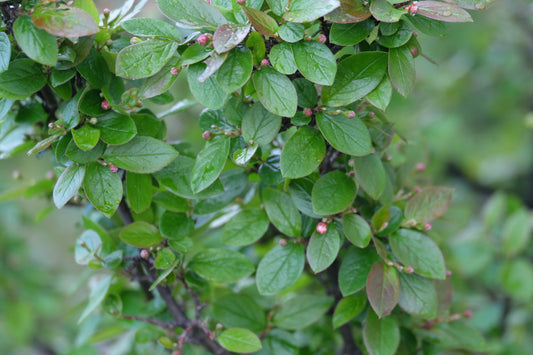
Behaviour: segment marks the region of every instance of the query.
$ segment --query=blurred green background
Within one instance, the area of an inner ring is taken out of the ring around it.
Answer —
[[[528,354],[533,345],[533,249],[529,242],[533,201],[533,6],[530,0],[499,0],[488,10],[474,13],[475,24],[452,24],[446,38],[419,37],[425,55],[432,59],[436,65],[420,57],[417,61],[417,87],[407,100],[396,94],[388,111],[389,118],[409,143],[406,147],[409,162],[425,162],[428,169],[417,177],[420,185],[447,185],[457,188],[453,204],[445,219],[435,223],[431,235],[442,244],[455,287],[454,308],[458,313],[470,308],[475,312],[469,322],[487,336],[490,354]],[[70,208],[54,211],[36,185],[33,195],[0,204],[0,354],[121,354],[129,352],[115,343],[93,346],[86,335],[91,333],[88,321],[78,327],[76,323],[82,308],[89,274],[74,262],[72,250],[80,228],[78,221],[83,209]],[[46,172],[51,170],[50,155],[37,158],[21,155],[13,159],[0,161],[0,194],[33,184],[46,177]],[[200,108],[196,107],[176,116],[167,118],[169,140],[201,135],[197,122]],[[519,250],[509,250],[509,240],[517,233],[523,236]],[[181,77],[172,89],[178,92],[186,91],[186,84]],[[158,16],[153,1],[143,16]],[[113,1],[99,2],[112,9]],[[12,178],[16,170],[21,178]]]

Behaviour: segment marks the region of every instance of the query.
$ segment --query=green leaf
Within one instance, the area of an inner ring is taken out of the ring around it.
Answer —
[[[473,21],[469,13],[463,9],[455,5],[449,3],[445,3],[437,1],[423,1],[418,4],[418,14],[422,16],[441,21],[448,22],[473,22]]]
[[[374,18],[379,21],[389,23],[398,22],[403,14],[407,14],[407,10],[403,9],[396,9],[391,3],[386,0],[373,0],[370,6],[370,10]]]
[[[41,65],[40,65],[29,59],[19,59],[11,62],[7,71],[0,73],[0,97],[12,100],[21,100],[26,98],[38,91],[46,84],[46,78],[42,71]]]
[[[296,64],[299,70],[303,76],[312,82],[322,85],[332,85],[334,81],[337,68],[335,57],[328,47],[322,43],[314,41],[302,41],[292,44],[292,47]]]
[[[374,200],[378,200],[385,190],[387,177],[382,162],[376,153],[362,157],[354,158],[355,177],[361,188]]]
[[[242,254],[236,251],[225,249],[204,249],[194,256],[188,267],[205,279],[219,283],[227,283],[236,282],[245,277],[251,275],[254,271],[254,266],[248,258]]]
[[[366,20],[361,22],[344,24],[334,23],[331,27],[329,40],[332,43],[344,46],[354,45],[359,43],[362,41],[371,33],[375,26],[374,22],[371,20]]]
[[[168,40],[158,39],[151,39],[122,49],[118,54],[116,61],[116,75],[122,77],[129,79],[137,79],[149,77],[159,72],[175,53],[178,46],[176,42]]]
[[[297,69],[293,53],[292,48],[289,43],[283,42],[273,46],[269,53],[269,58],[271,63],[276,70],[281,73],[289,75],[295,73]]]
[[[101,257],[103,246],[101,238],[97,232],[93,230],[85,230],[76,242],[75,248],[74,250],[76,263],[82,265],[86,265],[97,256]]]
[[[111,78],[111,74],[105,60],[100,53],[96,49],[92,48],[85,59],[80,63],[77,67],[78,72],[92,85],[97,88],[101,89],[105,87],[110,82]]]
[[[78,110],[82,113],[94,117],[100,116],[107,112],[102,107],[103,98],[100,96],[101,92],[100,90],[92,88],[88,85],[79,98],[78,105]],[[76,71],[72,75],[68,80],[72,78]],[[54,72],[53,71],[51,77],[52,77]],[[64,71],[68,73],[68,71]]]
[[[252,76],[254,86],[260,101],[268,111],[280,116],[292,117],[296,113],[298,100],[295,88],[291,81],[284,75],[269,67],[262,67],[261,70],[255,71]]]
[[[360,216],[356,214],[345,214],[342,219],[343,225],[343,229],[345,237],[354,245],[360,248],[366,248],[370,241],[372,235],[370,227],[366,221]]]
[[[132,140],[137,135],[137,129],[133,120],[128,116],[112,111],[98,117],[98,123],[94,126],[100,129],[102,141],[112,145],[122,145]]]
[[[349,0],[340,0],[340,7],[339,7],[325,16],[326,20],[336,23],[357,23],[363,21],[371,16],[368,6],[365,6],[362,2]]]
[[[226,20],[218,10],[203,0],[157,0],[158,5],[162,13],[171,19],[184,25],[196,27],[204,27],[214,29],[227,22]]]
[[[112,281],[113,275],[107,275],[100,280],[97,285],[93,287],[89,296],[89,301],[78,321],[78,325],[80,323],[102,303],[106,296]]]
[[[267,37],[275,37],[278,30],[278,25],[276,21],[272,17],[265,13],[259,10],[254,9],[249,7],[243,6],[242,8],[246,16],[256,31],[263,35]]]
[[[299,23],[310,22],[326,15],[340,6],[339,0],[292,0],[289,2],[288,11],[282,16],[286,21]]]
[[[71,6],[82,9],[83,10],[89,14],[90,14],[94,21],[97,23],[99,22],[99,15],[98,10],[95,5],[93,0],[73,0],[73,2]]]
[[[283,329],[302,329],[318,321],[326,313],[333,303],[333,298],[326,296],[309,294],[305,295],[299,294],[281,305],[280,307],[273,317],[273,321],[276,326]]]
[[[164,209],[170,212],[186,212],[190,210],[189,201],[170,192],[166,191],[159,191],[154,194],[152,198],[155,203],[160,206]]]
[[[224,226],[222,234],[222,241],[227,244],[233,246],[243,246],[253,244],[263,236],[266,232],[270,223],[267,214],[262,209],[247,209],[240,212],[236,215],[227,223]]]
[[[400,331],[397,323],[394,317],[391,316],[380,319],[378,317],[373,311],[369,310],[363,330],[363,338],[366,349],[370,355],[394,355],[400,343]]]
[[[220,181],[224,187],[224,191],[219,194],[197,202],[194,211],[197,214],[207,214],[218,211],[235,201],[236,197],[244,197],[244,193],[249,189],[249,185],[248,176],[243,169],[232,169],[223,172],[220,176]]]
[[[280,164],[282,175],[286,178],[294,179],[306,176],[312,173],[321,163],[325,155],[326,148],[324,140],[318,131],[309,126],[303,126],[289,139],[282,150]]]
[[[13,25],[13,32],[17,43],[28,57],[42,64],[50,66],[56,66],[58,55],[58,48],[55,36],[35,26],[32,21],[31,17],[23,15],[16,19]]]
[[[136,213],[140,213],[144,211],[150,207],[152,200],[152,180],[150,175],[146,174],[137,174],[130,172],[126,172],[126,190],[129,204],[132,210]]]
[[[298,209],[304,214],[311,217],[316,218],[321,218],[321,216],[314,213],[312,206],[312,191],[315,181],[308,177],[300,179],[292,180],[289,185],[289,191],[291,198]]]
[[[254,332],[261,332],[266,327],[266,319],[264,311],[261,308],[252,298],[245,295],[235,294],[228,294],[221,297],[215,301],[213,308],[216,319],[222,323],[225,327],[229,328],[238,327],[248,329]]]
[[[257,31],[252,31],[249,36],[245,44],[247,48],[249,48],[252,52],[254,65],[259,65],[264,58],[266,51],[265,41],[261,35]]]
[[[7,70],[9,65],[11,54],[11,43],[9,39],[9,38],[5,32],[0,32],[0,73],[1,73]],[[2,116],[1,114],[0,117]]]
[[[98,142],[100,137],[100,131],[90,125],[86,124],[81,127],[82,128],[72,130],[72,134],[74,141],[79,148],[84,151],[90,150],[94,148]]]
[[[167,276],[171,274],[171,273],[177,266],[180,262],[180,259],[176,259],[172,265],[168,268],[159,274],[158,278],[151,285],[148,290],[151,291],[157,287],[163,280],[167,278]]]
[[[372,145],[370,135],[364,123],[357,117],[351,118],[351,119],[343,115],[331,116],[320,111],[316,116],[317,124],[324,136],[334,148],[344,153],[355,156],[361,156],[369,154],[372,152]]]
[[[418,223],[422,224],[422,225],[442,216],[447,210],[451,202],[454,189],[446,187],[428,187],[423,189],[411,198],[406,205],[404,213],[406,220],[413,219]]]
[[[286,42],[293,43],[297,42],[303,39],[304,35],[305,26],[303,24],[291,22],[286,22],[279,27],[278,33],[281,39]]]
[[[366,284],[366,289],[369,301],[379,318],[389,315],[398,303],[400,294],[400,284],[398,275],[395,268],[386,264],[382,261],[376,261],[373,265],[368,276]]]
[[[151,173],[159,170],[167,165],[177,157],[178,153],[169,145],[160,140],[151,137],[137,136],[125,144],[116,146],[109,146],[106,150],[104,156],[105,160],[125,170],[137,173]]]
[[[166,269],[172,267],[173,264],[176,260],[176,256],[170,248],[166,247],[157,252],[157,256],[154,260],[154,266],[158,269]]]
[[[388,75],[385,75],[379,85],[371,92],[366,97],[369,102],[373,105],[381,110],[385,111],[390,103],[392,95],[392,87],[390,79]]]
[[[322,99],[325,105],[332,106],[342,106],[347,105],[365,96],[377,87],[386,72],[387,66],[387,55],[383,52],[365,52],[356,54],[345,59],[339,63],[334,83],[328,87],[324,87],[322,91]]]
[[[425,337],[438,341],[439,345],[449,349],[461,349],[470,350],[470,352],[482,352],[489,353],[488,348],[483,337],[479,332],[479,331],[473,328],[462,320],[448,323],[447,322],[439,323],[429,331],[423,331],[419,332]]]
[[[414,58],[411,52],[407,46],[403,46],[396,48],[391,48],[389,51],[389,75],[393,86],[402,96],[407,97],[411,92],[413,90],[416,78]]]
[[[207,141],[202,151],[198,155],[195,163],[192,169],[190,178],[192,190],[195,194],[207,188],[218,178],[224,167],[229,152],[230,144],[230,137],[223,135],[217,136]]]
[[[165,211],[161,217],[159,226],[161,234],[166,238],[173,240],[180,240],[189,235],[194,231],[194,221],[190,218],[184,213],[174,213],[169,211]]]
[[[523,258],[517,257],[512,260],[509,260],[503,263],[500,273],[500,277],[499,277],[503,290],[514,299],[520,302],[528,302],[533,296],[533,270],[531,262]]]
[[[367,303],[367,299],[365,295],[359,294],[346,297],[340,300],[335,309],[332,320],[333,327],[337,328],[348,322],[354,318],[363,311]]]
[[[76,195],[83,181],[85,174],[85,166],[81,165],[73,164],[68,166],[59,177],[54,187],[53,193],[53,197],[54,203],[58,209],[63,207],[70,199]]]
[[[198,63],[188,67],[187,78],[191,92],[198,101],[203,105],[209,108],[216,109],[223,107],[228,98],[228,95],[218,83],[215,76],[211,76],[203,82],[199,82],[199,77],[202,75],[206,68],[206,64],[202,63]]]
[[[290,243],[285,246],[277,245],[267,253],[259,263],[256,274],[256,282],[258,291],[262,295],[275,295],[289,288],[297,281],[303,270],[305,262],[304,245]]]
[[[37,27],[47,31],[49,33],[61,37],[79,37],[92,35],[97,33],[99,29],[97,23],[89,13],[77,7],[64,7],[62,6],[58,8],[37,9],[32,15],[33,22]]]
[[[368,248],[362,249],[354,247],[350,247],[345,255],[340,268],[338,277],[339,287],[343,296],[348,296],[355,293],[365,287],[367,278],[372,266],[379,258],[374,248]]]
[[[146,222],[142,221],[137,221],[125,227],[121,230],[119,235],[120,239],[126,243],[134,246],[138,248],[147,248],[158,245],[163,240],[156,227]]]
[[[178,76],[171,73],[172,68],[178,68],[176,61],[176,57],[173,57],[159,72],[148,78],[143,82],[140,88],[140,95],[141,99],[150,98],[156,99],[156,96],[162,95],[166,93],[171,88],[173,84],[176,80]]]
[[[123,188],[121,180],[118,174],[111,172],[108,167],[103,166],[98,163],[94,162],[87,165],[84,181],[84,187],[87,197],[96,209],[108,217],[112,216],[115,212],[122,198],[123,192]]]
[[[231,93],[238,90],[247,83],[251,75],[253,67],[253,62],[251,52],[246,48],[235,48],[229,52],[223,64],[217,72],[216,79],[221,88],[227,93]]]
[[[298,237],[301,232],[301,217],[296,207],[289,196],[285,193],[276,189],[267,188],[263,190],[263,202],[268,216],[270,220],[279,231],[287,236]]]
[[[502,240],[502,251],[507,257],[511,257],[515,256],[525,249],[529,243],[531,236],[531,231],[533,226],[531,220],[531,215],[527,210],[522,208],[517,210],[510,216],[506,220],[503,227]]]
[[[404,229],[400,229],[393,234],[389,238],[391,248],[394,254],[405,266],[409,265],[413,267],[415,273],[429,278],[442,280],[446,278],[446,270],[442,253],[436,243],[431,239],[423,234],[412,230]]]
[[[213,53],[213,49],[207,46],[203,46],[197,43],[192,45],[191,45],[184,51],[179,59],[178,66],[184,66],[197,63],[204,60],[208,57]]]
[[[343,211],[350,206],[355,198],[357,192],[357,188],[353,180],[347,176],[343,171],[337,170],[323,175],[315,184],[312,191],[312,201],[314,214],[323,215],[332,215]]]
[[[242,121],[242,135],[246,142],[251,142],[258,143],[260,145],[265,145],[270,143],[277,135],[281,125],[281,117],[280,117],[269,112],[259,103],[255,103],[245,114]]]
[[[78,163],[83,164],[96,161],[97,159],[101,157],[105,149],[105,143],[100,142],[92,149],[86,152],[79,149],[73,140],[71,140],[66,147],[65,154],[66,157],[71,160]]]
[[[177,28],[170,24],[159,20],[148,18],[135,18],[121,22],[121,25],[124,30],[136,36],[143,37],[160,37],[169,39],[178,42],[182,42],[183,38],[181,32]]]
[[[447,31],[447,26],[445,22],[440,21],[421,16],[409,16],[408,19],[416,28],[418,30],[423,33],[431,36],[442,37],[446,35]]]
[[[249,329],[233,328],[224,331],[217,337],[217,341],[219,342],[222,347],[230,351],[240,353],[249,353],[257,351],[261,349],[262,347],[260,339],[253,333]]]
[[[429,319],[434,319],[437,315],[437,311],[438,301],[436,289],[433,281],[413,274],[400,273],[400,291],[399,306],[412,315]]]
[[[394,33],[381,36],[378,40],[378,43],[382,46],[389,48],[393,48],[400,47],[404,45],[409,42],[409,41],[413,35],[413,30],[406,20],[401,20],[399,23],[399,28]],[[390,53],[389,55],[389,62],[390,60]],[[383,32],[383,27],[381,27],[381,28]],[[413,56],[411,53],[411,59]]]
[[[339,234],[334,225],[330,225],[330,226],[325,234],[321,234],[317,232],[313,233],[309,241],[307,249],[307,259],[311,268],[315,274],[327,269],[335,260],[338,254],[340,247],[340,239]]]

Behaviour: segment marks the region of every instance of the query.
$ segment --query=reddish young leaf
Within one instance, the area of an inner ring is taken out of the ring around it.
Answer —
[[[245,39],[248,34],[250,30],[250,25],[243,25],[224,24],[219,27],[214,34],[213,38],[213,42],[214,48],[217,53],[222,53],[227,52],[236,46]]]
[[[418,223],[425,224],[443,215],[447,210],[451,202],[451,200],[454,189],[446,187],[429,187],[423,189],[408,201],[405,210],[405,215],[406,219],[414,219]]]
[[[369,302],[379,318],[389,315],[398,303],[400,292],[400,285],[398,276],[394,268],[385,264],[381,260],[374,263],[368,276],[366,285]]]
[[[243,11],[254,27],[256,31],[265,36],[270,37],[275,37],[278,31],[278,25],[276,21],[272,17],[261,11],[252,8],[246,7],[242,7]]]
[[[446,22],[473,22],[473,21],[469,13],[460,7],[452,4],[439,2],[440,1],[419,1],[417,5],[418,9],[417,14],[430,18]]]
[[[340,7],[334,10],[325,16],[326,19],[335,23],[355,23],[363,21],[371,16],[371,13],[368,7],[365,7],[361,2],[350,0],[340,0]]]
[[[61,7],[52,10],[48,8],[43,11],[36,11],[32,16],[33,23],[38,27],[54,35],[62,37],[80,37],[95,34],[98,30],[98,26],[92,17],[88,13],[81,9],[73,7]]]

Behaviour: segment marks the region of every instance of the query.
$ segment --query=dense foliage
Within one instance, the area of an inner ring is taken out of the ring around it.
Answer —
[[[490,0],[410,1],[374,0],[370,2],[328,0],[206,1],[159,0],[158,6],[176,25],[158,20],[133,18],[147,1],[129,1],[120,9],[99,15],[92,1],[0,1],[5,29],[0,36],[0,142],[4,159],[22,151],[42,155],[49,151],[56,163],[56,179],[47,179],[23,193],[50,192],[57,207],[87,205],[82,221],[85,228],[75,246],[75,261],[97,271],[87,306],[79,318],[84,322],[100,305],[107,314],[96,319],[119,318],[121,332],[135,329],[135,346],[153,341],[177,352],[287,354],[306,353],[389,354],[422,352],[432,354],[448,349],[485,350],[483,339],[460,318],[469,317],[471,312],[449,313],[451,285],[439,245],[428,234],[434,220],[446,213],[453,189],[438,186],[419,188],[415,177],[426,165],[405,162],[405,142],[385,116],[393,90],[406,97],[415,84],[414,58],[423,55],[414,30],[437,36],[446,33],[444,22],[471,22],[468,10],[485,8]],[[178,101],[169,90],[179,75],[186,75],[191,93],[205,108],[199,119],[206,145],[197,153],[187,142],[165,143],[166,119],[191,105],[190,100]],[[510,228],[522,228],[526,212],[516,213]],[[513,256],[520,250],[514,240],[508,243],[506,255]],[[529,230],[519,234],[518,246],[527,242]],[[167,111],[150,110],[154,105],[172,105]]]

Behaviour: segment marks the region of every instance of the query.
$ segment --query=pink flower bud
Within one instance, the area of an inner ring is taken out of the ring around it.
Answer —
[[[426,231],[430,231],[432,229],[432,225],[430,223],[426,223],[424,226],[424,228]]]
[[[368,113],[369,118],[371,118],[371,119],[375,117],[375,112],[372,112],[372,111]]]
[[[279,245],[282,246],[282,247],[287,245],[287,241],[284,239],[280,239],[279,241]]]
[[[467,318],[471,318],[473,314],[472,310],[465,310],[463,314],[464,317]]]
[[[324,34],[320,34],[318,37],[318,41],[321,43],[325,43],[327,40],[327,38]]]
[[[207,140],[211,139],[213,135],[212,132],[208,131],[204,131],[202,134],[202,138],[203,138]]]
[[[111,109],[110,108],[110,105],[108,101],[104,99],[101,104],[102,109],[107,110]]]
[[[420,162],[421,163],[417,163],[415,167],[416,170],[421,172],[425,170],[426,169],[426,165],[424,163]]]
[[[261,66],[265,66],[269,65],[269,63],[268,59],[264,58],[266,59],[263,59],[261,62]]]
[[[179,69],[175,67],[172,67],[170,70],[171,75],[176,76],[179,74]]]
[[[352,110],[347,112],[347,117],[350,119],[352,119],[356,117],[356,113]]]
[[[244,5],[246,1],[247,0],[236,0],[237,3],[242,4]]]
[[[446,277],[450,277],[452,275],[452,271],[450,270],[446,270]]]
[[[74,1],[72,0],[70,1],[69,1],[65,4],[68,6],[72,6],[72,5]]]
[[[308,117],[312,116],[313,112],[312,113],[312,109],[309,108],[305,108],[304,111],[304,115]]]
[[[418,37],[418,33],[415,31],[413,31],[413,35],[415,38]]]
[[[328,226],[327,224],[323,222],[319,222],[316,227],[316,231],[321,234],[325,234],[327,232]]]
[[[146,249],[142,249],[140,253],[141,258],[146,259],[148,259],[150,255],[150,252]]]
[[[412,274],[414,272],[414,268],[410,265],[406,266],[404,269],[405,273],[410,274]]]
[[[414,189],[415,192],[417,193],[421,192],[421,188],[419,186],[415,186]]]
[[[103,10],[103,14],[107,16],[110,14],[110,9],[108,8],[104,8]]]
[[[48,124],[48,128],[52,129],[55,128],[55,123],[51,122]]]
[[[110,164],[109,167],[110,172],[115,173],[119,172],[118,171],[118,167],[116,165],[112,164]]]
[[[411,51],[412,56],[417,56],[418,54],[418,50],[415,46],[415,48],[412,48]]]
[[[130,44],[132,45],[136,44],[140,42],[139,38],[135,37],[131,37],[133,38],[130,38]]]
[[[198,37],[197,41],[199,44],[204,46],[208,44],[209,43],[211,39],[211,35],[209,34],[202,34]]]
[[[385,157],[386,161],[391,161],[392,159],[392,157],[390,155],[386,155]]]

